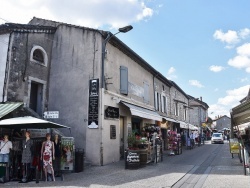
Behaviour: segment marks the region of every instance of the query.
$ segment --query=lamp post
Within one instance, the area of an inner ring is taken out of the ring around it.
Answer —
[[[122,28],[119,28],[119,31],[117,33],[113,34],[110,32],[108,32],[107,36],[104,40],[102,44],[102,62],[101,79],[101,86],[102,90],[101,99],[101,106],[100,111],[102,115],[103,113],[103,91],[105,87],[105,78],[104,74],[105,70],[104,65],[105,57],[106,45],[112,37],[116,35],[121,32],[121,33],[125,33],[133,29],[134,28],[130,25],[126,26]],[[100,163],[102,167],[103,165],[103,138],[102,133],[103,128],[101,128],[101,138],[100,155]],[[103,127],[103,123],[102,121],[102,125]]]
[[[102,76],[101,74],[102,78],[102,88],[105,88],[105,83],[104,68],[105,53],[106,49],[106,45],[111,38],[119,33],[125,33],[133,29],[134,28],[130,25],[117,29],[120,31],[118,32],[114,34],[113,34],[110,32],[108,32],[108,34],[105,40],[103,41],[102,46]]]

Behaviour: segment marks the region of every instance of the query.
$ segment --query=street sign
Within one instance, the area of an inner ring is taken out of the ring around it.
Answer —
[[[46,119],[50,119],[59,118],[59,111],[45,111],[44,114],[44,118]]]

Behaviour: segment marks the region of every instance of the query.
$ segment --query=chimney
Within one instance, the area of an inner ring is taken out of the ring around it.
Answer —
[[[202,97],[200,97],[200,101],[202,101]]]

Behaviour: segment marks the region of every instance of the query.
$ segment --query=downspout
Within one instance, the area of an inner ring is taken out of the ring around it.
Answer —
[[[5,93],[7,93],[7,85],[9,74],[10,65],[11,53],[11,43],[12,33],[14,32],[11,32],[9,36],[8,47],[7,53],[6,64],[5,70],[4,83],[2,97],[2,103],[6,102],[4,101],[5,99]]]

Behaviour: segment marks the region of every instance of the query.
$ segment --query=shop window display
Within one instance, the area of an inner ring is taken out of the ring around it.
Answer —
[[[153,162],[159,162],[162,157],[162,148],[161,146],[162,144],[160,136],[160,128],[156,125],[147,125],[142,128],[142,129],[140,133],[138,133],[138,131],[130,133],[128,136],[128,148],[127,152],[126,165],[136,166],[140,165],[144,165]]]
[[[169,155],[178,155],[182,153],[181,147],[182,149],[181,142],[181,137],[179,133],[178,135],[176,131],[168,131],[168,143]]]

